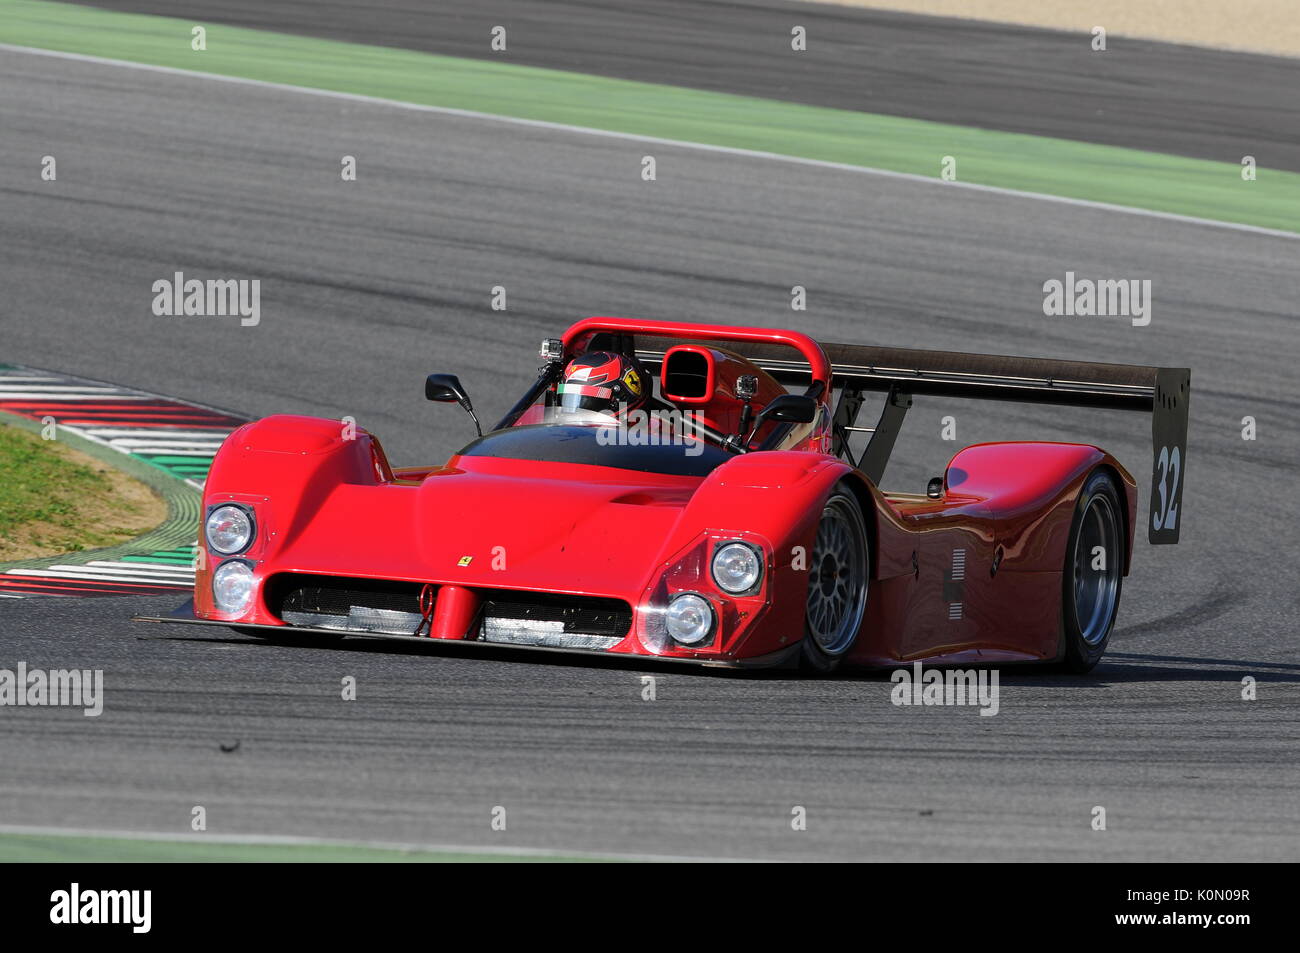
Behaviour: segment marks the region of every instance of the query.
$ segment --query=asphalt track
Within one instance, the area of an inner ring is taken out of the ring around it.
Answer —
[[[848,171],[657,145],[658,181],[639,180],[642,143],[0,51],[0,335],[1,359],[96,377],[254,415],[284,411],[353,417],[380,435],[397,464],[446,455],[472,433],[460,411],[422,401],[422,377],[431,370],[459,370],[485,419],[501,413],[534,372],[536,341],[588,312],[795,326],[832,339],[1193,367],[1193,403],[1183,543],[1157,550],[1140,543],[1108,659],[1088,678],[1003,671],[1000,713],[892,707],[883,676],[807,680],[547,661],[508,651],[470,659],[437,647],[365,642],[318,650],[275,647],[223,631],[131,625],[132,613],[170,608],[167,599],[0,602],[0,666],[104,668],[106,713],[7,707],[0,716],[0,820],[6,825],[188,833],[192,806],[205,806],[211,832],[714,857],[901,859],[1300,859],[1300,787],[1293,474],[1300,444],[1296,391],[1297,240]],[[1145,474],[1147,419],[1120,413],[917,403],[884,484],[918,490],[956,448],[940,439],[940,416],[955,413],[960,442],[1023,437],[1095,440]],[[1065,273],[1153,279],[1153,323],[1042,316],[1042,282]],[[151,283],[178,270],[193,276],[262,278],[262,324],[242,329],[235,319],[154,317]],[[789,311],[790,285],[808,286],[809,312]],[[339,181],[342,154],[358,156],[359,181]],[[40,181],[38,158],[58,156],[58,181]],[[493,285],[507,286],[509,312],[488,310]],[[1258,417],[1259,440],[1241,440],[1240,419]],[[357,678],[358,700],[340,701],[340,678]],[[656,702],[641,700],[643,674],[658,677]],[[1258,679],[1258,701],[1239,699],[1245,675]],[[488,828],[496,805],[508,809],[507,831]],[[808,809],[807,831],[791,830],[792,807]],[[1107,831],[1089,829],[1095,805],[1107,808]]]
[[[396,0],[222,0],[89,0],[85,5],[473,58],[486,58],[585,73],[1136,148],[1236,163],[1253,154],[1261,167],[1300,171],[1300,101],[1300,61],[1111,36],[1105,53],[1091,50],[1091,35],[783,0],[638,0],[632,4],[597,0],[440,0],[435,4]],[[794,23],[807,27],[808,50],[794,54],[789,43]],[[507,52],[492,52],[488,42],[493,25],[507,27]]]

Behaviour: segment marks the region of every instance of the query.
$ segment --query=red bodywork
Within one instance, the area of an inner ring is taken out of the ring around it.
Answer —
[[[1097,467],[1113,470],[1127,502],[1125,574],[1132,549],[1137,485],[1115,458],[1092,446],[1057,443],[992,443],[963,448],[947,466],[942,498],[882,492],[850,463],[831,455],[830,366],[817,342],[797,332],[593,318],[575,324],[564,336],[564,361],[583,351],[597,331],[693,339],[698,350],[711,350],[707,401],[691,398],[710,426],[733,432],[741,405],[734,395],[740,373],[759,377],[756,410],[786,389],[724,346],[729,342],[762,342],[794,347],[824,390],[816,397],[823,410],[812,424],[796,428],[787,447],[735,455],[704,476],[666,474],[579,463],[454,454],[444,466],[393,470],[375,437],[328,419],[279,415],[246,425],[229,436],[210,470],[204,494],[205,512],[225,502],[243,503],[256,514],[257,538],[239,558],[253,565],[258,587],[249,611],[235,618],[215,611],[210,576],[223,557],[209,551],[196,577],[195,617],[238,625],[285,625],[267,599],[268,580],[288,574],[417,583],[433,603],[420,636],[452,640],[476,639],[486,593],[516,592],[619,600],[632,609],[630,627],[606,652],[735,664],[784,662],[803,637],[808,559],[825,502],[838,483],[847,484],[863,506],[872,554],[866,618],[846,662],[884,667],[903,661],[1037,661],[1054,659],[1060,651],[1062,574],[1072,515],[1082,483]],[[688,591],[706,596],[720,619],[710,642],[690,648],[655,635],[654,620],[672,594]],[[760,546],[767,564],[757,593],[730,597],[712,582],[707,563],[714,542],[732,538]],[[956,551],[963,552],[964,573],[953,573]]]

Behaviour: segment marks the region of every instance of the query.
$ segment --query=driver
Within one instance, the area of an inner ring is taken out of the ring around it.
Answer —
[[[556,387],[561,409],[564,413],[577,415],[583,412],[618,418],[632,410],[642,408],[650,398],[647,377],[638,364],[628,357],[614,352],[598,351],[587,353],[573,359],[565,368],[562,381]]]

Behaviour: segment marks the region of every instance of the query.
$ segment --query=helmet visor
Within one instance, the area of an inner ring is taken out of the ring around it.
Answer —
[[[561,383],[556,390],[560,400],[560,407],[564,412],[573,413],[580,411],[593,411],[601,413],[610,413],[616,408],[612,389],[607,387]]]

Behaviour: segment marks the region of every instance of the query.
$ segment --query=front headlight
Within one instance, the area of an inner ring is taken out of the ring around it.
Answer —
[[[221,565],[213,574],[212,587],[214,602],[217,608],[224,613],[241,614],[247,609],[252,599],[254,584],[254,576],[252,566],[240,560],[231,560]]]
[[[739,542],[731,542],[718,547],[714,554],[711,565],[711,570],[714,581],[724,591],[733,595],[747,592],[756,588],[760,580],[762,572],[762,561],[757,551],[750,545]]]
[[[708,601],[697,595],[689,593],[679,595],[671,601],[665,615],[665,623],[668,634],[677,642],[688,645],[698,644],[708,638],[712,631],[714,622],[713,610]]]
[[[209,514],[205,522],[205,535],[209,548],[222,555],[233,555],[246,549],[252,541],[254,533],[254,521],[250,511],[240,506],[227,504],[214,508]]]

